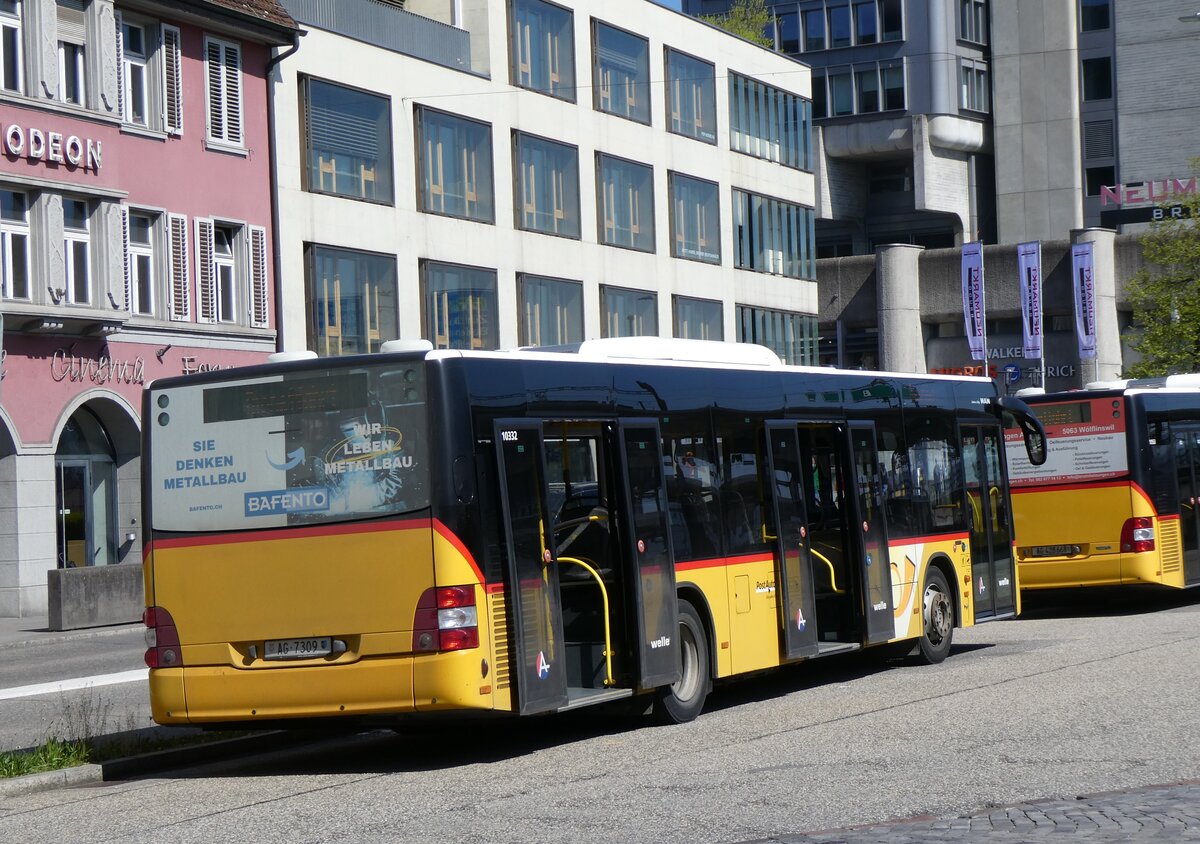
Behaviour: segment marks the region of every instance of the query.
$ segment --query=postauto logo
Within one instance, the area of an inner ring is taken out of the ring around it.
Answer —
[[[244,494],[245,512],[246,517],[266,516],[293,513],[328,511],[330,504],[330,496],[328,487],[314,487],[314,488],[249,492]]]

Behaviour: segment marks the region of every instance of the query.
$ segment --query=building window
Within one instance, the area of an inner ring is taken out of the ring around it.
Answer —
[[[847,72],[829,73],[828,78],[830,97],[830,116],[839,116],[850,115],[854,113],[854,96],[851,73]]]
[[[21,46],[22,38],[21,0],[0,0],[0,71],[2,75],[0,82],[5,90],[20,92],[23,87],[23,62]]]
[[[244,142],[243,133],[242,89],[239,45],[209,37],[205,37],[205,65],[208,142],[241,148]]]
[[[848,5],[839,5],[827,8],[829,24],[829,47],[834,48],[847,47],[851,45],[851,11]]]
[[[57,97],[60,101],[80,105],[85,105],[85,51],[87,23],[84,0],[57,0],[57,26],[59,82]]]
[[[494,206],[491,127],[485,124],[418,106],[416,110],[420,183],[420,208],[427,213],[442,214],[489,223],[494,222]]]
[[[875,43],[878,39],[878,17],[876,3],[872,0],[872,2],[856,3],[854,7],[855,31],[856,44],[862,45]]]
[[[985,0],[959,0],[959,37],[964,40],[981,44],[988,44],[988,14]]]
[[[777,11],[775,15],[775,31],[776,49],[787,54],[795,54],[800,52],[800,28],[798,11],[793,10],[787,11]]]
[[[880,105],[879,74],[877,66],[866,70],[855,70],[855,80],[858,105],[858,113],[866,113],[879,111]]]
[[[62,202],[64,234],[65,286],[66,301],[72,304],[91,304],[90,262],[90,240],[89,225],[90,209],[87,200],[64,198]]]
[[[963,61],[960,66],[960,108],[980,112],[986,112],[990,110],[989,95],[988,68],[986,62],[978,61]]]
[[[650,124],[649,83],[649,45],[647,40],[599,21],[593,21],[594,55],[594,109],[628,118],[646,124]]]
[[[497,286],[496,271],[487,269],[426,261],[422,263],[425,309],[425,335],[436,348],[469,349],[494,349],[499,348]]]
[[[129,123],[147,125],[149,112],[148,73],[147,65],[148,61],[147,31],[145,26],[125,21],[122,25],[122,50],[124,81],[124,120]]]
[[[810,135],[811,131],[811,104],[802,97],[735,73],[730,73],[730,149],[800,169],[811,169]]]
[[[312,78],[302,78],[300,82],[302,118],[307,164],[306,189],[313,192],[329,193],[349,198],[391,203],[393,198],[391,122],[390,103],[387,98]]]
[[[518,226],[523,229],[579,239],[580,235],[579,197],[577,148],[517,132],[514,133],[517,178],[518,182],[516,194]]]
[[[818,338],[816,317],[804,314],[742,305],[737,305],[737,341],[763,345],[773,350],[788,365],[814,365],[818,364],[817,351]]]
[[[181,33],[178,28],[131,18],[117,12],[117,54],[120,71],[118,90],[118,111],[125,122],[176,134],[183,130]],[[205,68],[209,73],[220,68]]]
[[[604,337],[657,336],[657,295],[651,291],[626,289],[602,285],[600,290],[601,298],[601,306],[604,316]]]
[[[716,143],[715,65],[670,49],[666,49],[666,61],[668,124],[671,132],[694,138],[712,144]]]
[[[308,321],[308,348],[325,357],[378,351],[384,342],[398,338],[397,273],[394,256],[313,245],[306,246],[307,300],[311,303]]]
[[[814,73],[811,80],[812,92],[812,115],[814,119],[824,118],[828,116],[827,80],[825,75]]]
[[[3,263],[2,290],[3,299],[30,300],[29,267],[29,227],[27,197],[24,193],[0,189],[0,259]]]
[[[571,11],[540,0],[513,0],[511,7],[511,55],[513,84],[572,102],[576,100],[574,71],[573,18]]]
[[[524,274],[519,274],[518,283],[522,314],[520,344],[530,346],[561,345],[583,342],[583,303],[582,286],[581,282]]]
[[[879,0],[882,24],[882,40],[886,42],[903,40],[904,36],[903,29],[903,0]]]
[[[804,37],[804,51],[809,52],[818,51],[826,49],[825,24],[825,14],[823,9],[811,9],[803,11]]]
[[[599,236],[602,243],[650,252],[655,251],[653,180],[652,167],[597,153],[597,180],[599,188]]]
[[[777,199],[734,189],[732,193],[735,246],[734,267],[795,278],[815,279],[815,240],[814,217],[812,209]]]
[[[128,214],[128,262],[129,288],[131,295],[131,309],[134,314],[151,316],[155,312],[155,249],[154,242],[156,227],[156,217],[147,214],[134,212]]]
[[[1081,30],[1086,32],[1109,29],[1110,24],[1110,4],[1109,0],[1081,0],[1080,5]]]
[[[1082,60],[1082,71],[1083,101],[1089,101],[1112,99],[1112,84],[1111,57],[1106,56],[1097,58],[1087,59]]]
[[[719,264],[721,255],[719,229],[719,189],[717,184],[671,172],[669,179],[672,236],[671,253],[674,257]]]
[[[248,323],[253,327],[267,327],[269,322],[269,296],[266,233],[262,227],[217,222],[210,219],[196,218],[197,274],[199,319],[204,322]]]
[[[1115,167],[1111,166],[1103,166],[1101,167],[1090,167],[1085,170],[1087,196],[1100,196],[1103,187],[1116,185]]]
[[[706,300],[680,296],[674,296],[674,336],[679,338],[720,341],[724,340],[723,327],[723,307],[720,301]]]

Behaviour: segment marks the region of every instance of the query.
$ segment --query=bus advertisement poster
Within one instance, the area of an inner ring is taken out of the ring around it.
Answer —
[[[1033,410],[1045,427],[1047,438],[1047,461],[1041,466],[1031,465],[1026,454],[1021,433],[1013,428],[1004,432],[1013,488],[1050,485],[1064,483],[1097,482],[1122,477],[1128,473],[1126,422],[1122,409],[1113,407],[1114,399],[1104,398],[1038,405]]]

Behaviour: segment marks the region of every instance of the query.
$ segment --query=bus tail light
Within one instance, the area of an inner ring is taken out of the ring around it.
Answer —
[[[478,616],[474,585],[442,587],[426,590],[419,600],[414,621],[413,650],[420,652],[461,650],[479,647]]]
[[[1155,551],[1155,535],[1152,517],[1135,517],[1126,520],[1123,526],[1121,537],[1121,548],[1123,552],[1141,553]]]
[[[147,629],[145,634],[147,646],[144,659],[149,668],[183,667],[182,654],[177,629],[174,621],[169,612],[162,607],[150,606],[143,612],[142,620]]]

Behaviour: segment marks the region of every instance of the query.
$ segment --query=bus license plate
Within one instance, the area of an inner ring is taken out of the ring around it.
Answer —
[[[264,660],[304,659],[325,656],[331,654],[331,638],[327,637],[275,640],[265,641]]]
[[[1078,552],[1076,546],[1070,545],[1052,545],[1048,546],[1033,546],[1030,550],[1031,556],[1038,557],[1065,556],[1070,556]]]

